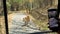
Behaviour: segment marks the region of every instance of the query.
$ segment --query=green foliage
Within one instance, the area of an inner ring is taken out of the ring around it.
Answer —
[[[7,0],[6,3],[8,9],[9,9],[12,7],[10,6],[14,4],[14,6],[17,5],[22,4],[23,0]]]
[[[23,0],[14,0],[15,2],[22,3]]]
[[[7,8],[10,9],[11,4],[8,2],[6,2]]]
[[[12,5],[8,2],[6,2],[7,6],[11,6]]]
[[[14,3],[12,2],[22,3],[23,0],[12,0],[8,2],[12,3],[10,2]]]
[[[14,3],[14,2],[21,3],[24,1],[22,0],[10,0],[6,2],[8,5]]]

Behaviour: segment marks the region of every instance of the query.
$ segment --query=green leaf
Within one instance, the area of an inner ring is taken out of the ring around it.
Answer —
[[[12,5],[8,2],[6,2],[7,6],[11,6]]]

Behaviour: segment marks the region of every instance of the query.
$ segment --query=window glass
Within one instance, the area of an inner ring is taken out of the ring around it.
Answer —
[[[9,30],[9,34],[21,34],[22,32],[26,33],[30,33],[37,32],[45,31],[49,30],[47,23],[48,23],[48,11],[46,11],[50,8],[56,8],[57,10],[57,4],[55,3],[59,3],[54,1],[56,0],[45,0],[47,1],[43,0],[8,0],[6,1],[8,13],[8,22]],[[54,13],[55,13],[55,12],[54,11]]]

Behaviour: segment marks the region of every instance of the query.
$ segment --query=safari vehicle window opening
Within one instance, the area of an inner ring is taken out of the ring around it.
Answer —
[[[7,12],[6,0],[3,0],[3,2],[4,12],[5,22],[6,34],[9,34],[8,27],[8,23]],[[45,31],[43,32],[44,31],[38,33],[51,33],[53,31]]]

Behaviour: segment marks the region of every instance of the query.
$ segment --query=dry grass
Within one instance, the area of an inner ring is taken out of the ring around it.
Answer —
[[[0,16],[0,34],[5,34],[5,21],[4,23],[5,19],[4,21],[4,16]]]

